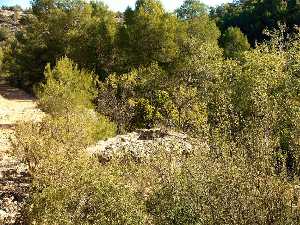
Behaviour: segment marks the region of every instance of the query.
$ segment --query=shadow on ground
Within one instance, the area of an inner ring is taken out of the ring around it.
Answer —
[[[5,98],[9,100],[24,100],[22,101],[30,100],[34,100],[34,98],[25,92],[18,89],[10,86],[4,82],[0,82],[0,95]]]

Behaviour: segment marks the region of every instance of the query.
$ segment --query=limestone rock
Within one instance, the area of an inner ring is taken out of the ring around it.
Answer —
[[[164,131],[160,129],[145,129],[123,135],[119,135],[115,137],[100,141],[95,145],[88,148],[87,151],[91,154],[97,156],[100,162],[105,162],[109,161],[113,157],[121,157],[125,155],[130,155],[136,159],[141,159],[146,158],[158,150],[172,151],[191,152],[193,149],[193,147],[189,140],[188,136],[184,134],[168,131]]]

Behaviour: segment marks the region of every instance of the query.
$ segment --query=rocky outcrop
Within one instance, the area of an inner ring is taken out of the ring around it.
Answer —
[[[21,29],[22,27],[22,20],[28,16],[29,15],[25,12],[18,10],[6,10],[0,9],[0,28],[5,28],[11,32],[14,33]]]
[[[21,163],[16,159],[8,154],[5,154],[0,161],[0,224],[8,224],[6,225],[15,224],[22,224],[22,216],[21,212],[23,207],[25,206],[26,200],[29,196],[28,195],[31,181],[31,177],[29,175],[27,171],[27,166]]]
[[[97,156],[100,162],[104,163],[108,161],[113,157],[122,157],[125,155],[131,155],[135,159],[139,161],[144,159],[155,152],[160,150],[171,151],[191,152],[193,149],[190,139],[187,135],[180,133],[158,129],[146,129],[144,130],[138,130],[138,131],[123,135],[119,135],[115,137],[100,141],[95,145],[88,148],[87,151],[91,154]]]

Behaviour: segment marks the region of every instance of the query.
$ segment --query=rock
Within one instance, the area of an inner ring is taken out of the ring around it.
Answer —
[[[192,152],[193,148],[192,144],[188,140],[187,135],[179,133],[157,129],[145,129],[141,130],[134,132],[123,135],[119,135],[115,137],[100,141],[93,146],[86,149],[92,155],[96,155],[101,163],[105,163],[109,161],[112,157],[122,157],[125,155],[129,155],[137,160],[141,160],[148,157],[152,154],[161,149],[169,151]]]
[[[7,28],[10,32],[15,33],[21,29],[22,27],[22,22],[20,22],[26,18],[24,17],[28,17],[29,15],[27,12],[19,10],[12,10],[0,9],[0,28]]]

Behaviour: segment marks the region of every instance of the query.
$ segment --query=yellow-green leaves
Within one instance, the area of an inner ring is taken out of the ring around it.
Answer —
[[[75,64],[71,60],[67,58],[63,58],[58,61],[56,66],[52,71],[49,64],[47,66],[45,72],[45,76],[46,80],[45,83],[41,85],[38,95],[40,99],[38,104],[41,109],[48,113],[53,114],[58,114],[65,113],[82,108],[92,108],[92,101],[96,96],[96,89],[95,87],[96,81],[91,73],[86,72],[83,70],[79,70]]]
[[[223,46],[224,50],[225,57],[231,58],[235,58],[237,59],[241,57],[243,53],[244,52],[250,49],[250,45],[248,42],[247,38],[238,27],[229,27],[225,32],[222,37],[221,40],[221,45]]]

